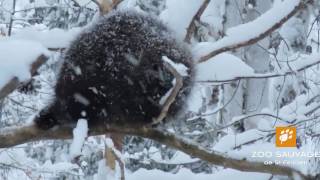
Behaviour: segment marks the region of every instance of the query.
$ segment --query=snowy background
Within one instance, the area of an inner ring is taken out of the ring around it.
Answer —
[[[306,0],[210,0],[200,18],[195,21],[195,29],[188,44],[192,52],[196,66],[196,81],[187,105],[188,110],[185,114],[185,119],[177,121],[168,125],[168,131],[173,132],[197,143],[208,150],[222,153],[228,156],[261,162],[277,160],[277,157],[252,157],[255,152],[287,153],[308,152],[316,152],[320,147],[320,68],[320,16],[319,12],[320,2],[316,0],[309,6],[300,10],[280,27],[269,33],[262,39],[253,44],[223,52],[213,57],[208,57],[205,62],[196,63],[211,52],[259,37],[293,11],[295,7]],[[99,14],[97,4],[90,0],[0,0],[0,89],[15,76],[22,82],[31,79],[30,66],[37,57],[42,54],[49,57],[48,61],[38,70],[39,74],[33,77],[28,91],[17,90],[0,100],[0,131],[7,127],[28,124],[36,113],[52,98],[55,81],[61,60],[60,56],[73,38],[84,28],[92,23]],[[23,144],[13,147],[0,149],[0,179],[9,180],[22,179],[90,179],[94,180],[111,179],[120,179],[119,163],[113,173],[106,165],[105,158],[106,147],[113,147],[112,141],[104,136],[87,137],[88,126],[86,120],[80,120],[73,132],[75,137],[73,140],[40,141]],[[216,166],[151,140],[138,137],[126,136],[122,152],[116,152],[125,164],[125,178],[131,180],[152,179],[165,179],[169,180],[186,179],[208,180],[215,179],[277,180],[290,178],[265,173],[243,172],[227,168]],[[188,32],[188,28],[193,18],[205,1],[200,0],[125,0],[117,7],[120,9],[133,8],[137,11],[157,16],[175,32],[177,39],[183,42]],[[297,148],[275,148],[275,126],[297,126]],[[301,157],[293,159],[305,163],[288,165],[306,174],[316,176],[320,171],[320,159],[313,157]],[[282,157],[282,160],[293,160],[289,157]]]

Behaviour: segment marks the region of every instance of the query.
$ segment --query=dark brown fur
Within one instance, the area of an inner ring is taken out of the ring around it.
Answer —
[[[180,92],[174,104],[170,107],[169,115],[176,115],[183,105],[191,85],[192,64],[190,54],[186,48],[177,42],[165,25],[158,20],[147,15],[143,15],[130,10],[128,11],[119,11],[113,12],[97,21],[97,23],[83,32],[71,45],[64,55],[64,61],[55,89],[56,94],[53,102],[45,110],[41,111],[36,121],[37,125],[43,129],[47,129],[59,124],[74,124],[80,118],[87,118],[89,126],[111,123],[137,123],[146,124],[151,123],[152,118],[157,117],[161,110],[160,100],[172,87],[173,76],[164,67],[162,57],[166,56],[174,62],[183,64],[189,68],[190,76],[184,77],[184,86]]]

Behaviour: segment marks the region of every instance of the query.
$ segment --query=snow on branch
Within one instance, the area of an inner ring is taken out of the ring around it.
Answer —
[[[167,98],[166,98],[164,103],[163,104],[162,109],[160,114],[157,118],[153,120],[153,124],[159,124],[167,115],[167,113],[171,105],[175,100],[180,90],[183,86],[183,80],[182,75],[187,72],[179,72],[178,73],[178,68],[174,67],[179,65],[174,64],[168,57],[164,56],[163,58],[164,62],[164,66],[175,78],[175,82],[174,86],[170,91]],[[182,71],[184,70],[186,71],[186,69],[182,69]],[[185,66],[182,67],[186,68]]]
[[[166,8],[159,14],[159,18],[169,27],[174,31],[175,37],[175,38],[180,40],[182,41],[186,38],[187,32],[194,18],[198,11],[201,11],[201,5],[203,5],[204,0],[188,0],[186,4],[186,0],[168,0],[170,1],[165,1],[165,6]]]
[[[290,67],[288,70],[281,72],[273,72],[269,73],[261,74],[254,73],[251,69],[245,66],[241,69],[245,69],[245,71],[241,72],[236,71],[228,73],[225,73],[229,71],[232,71],[232,67],[236,68],[242,67],[244,63],[240,65],[236,58],[229,55],[224,57],[224,58],[220,58],[221,55],[217,56],[217,60],[213,61],[208,61],[198,65],[197,69],[198,69],[200,75],[197,77],[196,81],[200,83],[225,83],[243,79],[257,79],[272,78],[293,75],[297,73],[308,69],[316,65],[320,64],[320,54],[316,53],[311,55],[303,55],[295,61],[289,63]],[[238,65],[232,66],[224,73],[215,72],[215,69],[219,69],[220,66],[225,66],[232,61]],[[220,61],[219,58],[224,64],[220,65],[219,63]],[[210,74],[208,71],[211,69]],[[225,57],[229,57],[228,60]],[[216,76],[217,73],[220,76]]]
[[[34,42],[30,41],[14,40],[10,40],[6,39],[0,41],[0,57],[2,58],[0,62],[0,67],[2,68],[0,72],[0,100],[5,97],[21,85],[21,81],[22,82],[29,80],[32,76],[36,75],[38,68],[47,61],[49,54],[46,48],[44,48],[41,44]]]
[[[281,175],[291,177],[297,174],[303,179],[313,179],[309,177],[296,170],[289,167],[277,165],[266,165],[262,162],[255,162],[244,159],[236,159],[214,151],[210,152],[202,148],[197,144],[188,141],[174,134],[170,133],[154,128],[141,126],[136,124],[125,124],[120,126],[116,124],[109,124],[105,127],[101,126],[95,126],[90,128],[89,135],[102,135],[107,133],[111,133],[129,135],[138,136],[151,139],[181,151],[192,156],[208,162],[218,166],[240,170],[240,171],[268,173],[276,175]],[[7,148],[16,145],[33,141],[52,139],[68,139],[72,138],[72,127],[66,127],[62,126],[50,129],[51,130],[41,130],[34,125],[30,125],[25,127],[7,128],[0,131],[0,148]]]
[[[272,8],[265,13],[254,20],[250,22],[231,28],[227,31],[227,35],[223,38],[212,44],[212,48],[209,52],[205,52],[202,54],[208,54],[203,56],[199,59],[198,63],[202,63],[219,54],[225,52],[237,49],[241,47],[247,46],[253,44],[266,37],[274,31],[279,28],[292,17],[300,10],[306,7],[308,3],[312,3],[314,0],[285,0],[276,6]]]
[[[246,120],[252,117],[263,116],[270,117],[284,122],[288,124],[290,124],[296,121],[296,119],[295,119],[291,121],[286,120],[286,118],[281,117],[275,114],[269,113],[265,113],[261,112],[263,113],[256,113],[245,115],[239,116],[232,118],[232,119],[231,123],[227,124],[217,130],[222,130],[227,128],[232,127],[238,123],[244,120]],[[210,113],[202,115],[203,116],[205,116],[209,114]]]
[[[188,43],[190,43],[191,39],[192,36],[196,29],[196,21],[199,21],[201,17],[201,16],[205,10],[208,6],[211,0],[204,0],[203,4],[200,7],[197,12],[193,17],[187,29],[186,37],[185,37],[184,41]]]
[[[77,125],[75,129],[74,127],[73,134],[73,140],[70,146],[70,155],[71,159],[72,159],[80,155],[81,155],[81,153],[82,147],[87,136],[88,129],[88,125],[87,120],[83,119],[79,119],[77,123]]]
[[[28,27],[20,30],[13,35],[12,34],[11,39],[20,40],[24,40],[35,41],[40,43],[49,50],[52,51],[64,50],[65,48],[69,46],[72,41],[81,33],[82,29],[83,28],[74,28],[67,30],[66,30],[55,28],[48,30],[42,31],[37,29],[33,27]]]

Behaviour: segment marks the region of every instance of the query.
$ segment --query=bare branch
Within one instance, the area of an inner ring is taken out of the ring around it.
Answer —
[[[36,60],[37,61],[35,61],[31,64],[31,68],[30,70],[31,76],[35,76],[37,73],[37,71],[40,67],[41,66],[48,60],[48,57],[42,54],[42,55],[39,56]]]
[[[117,7],[123,0],[112,0],[112,2],[109,0],[90,0],[94,3],[99,7],[100,15],[108,14],[112,9],[116,9]]]
[[[261,162],[252,162],[245,159],[238,159],[232,158],[220,153],[214,152],[210,152],[201,148],[198,144],[194,144],[168,132],[164,132],[158,129],[152,128],[131,123],[129,124],[123,124],[120,126],[116,124],[108,124],[107,127],[100,126],[90,127],[89,135],[102,135],[108,133],[115,133],[138,136],[151,139],[179,150],[192,156],[203,160],[218,166],[223,166],[223,167],[236,169],[241,171],[252,172],[270,173],[270,174],[287,176],[292,177],[293,174],[298,174],[304,179],[313,179],[303,174],[297,170],[288,167],[276,165],[266,165]],[[14,129],[7,129],[0,133],[0,148],[7,148],[15,145],[33,141],[51,139],[67,139],[72,138],[72,127],[56,127],[49,130],[40,130],[34,125],[23,127],[18,127]]]
[[[0,100],[4,98],[9,94],[19,87],[21,84],[18,78],[17,77],[13,77],[5,86],[0,89]],[[32,76],[36,75],[36,73],[39,67],[43,64],[48,60],[48,57],[44,55],[40,55],[31,65],[30,70],[30,72]]]
[[[314,1],[312,0],[301,0],[299,4],[286,16],[269,28],[264,32],[257,36],[252,38],[253,39],[248,39],[242,42],[239,42],[235,44],[225,46],[215,50],[204,56],[202,56],[198,62],[199,63],[200,63],[204,62],[217,55],[221,53],[233,50],[246,46],[251,45],[263,39],[279,28],[292,17],[300,10],[306,8],[308,3],[312,3]]]
[[[184,41],[188,43],[190,43],[192,35],[193,35],[196,29],[196,21],[200,21],[201,16],[207,7],[211,0],[204,0],[203,4],[200,7],[197,12],[193,17],[187,29],[187,33],[185,38]]]
[[[108,167],[113,171],[115,171],[116,165],[116,155],[113,150],[112,147],[107,147],[109,146],[105,145],[105,154],[106,166]]]
[[[16,4],[16,0],[13,0],[11,16],[10,15],[10,20],[8,30],[8,36],[11,36],[13,25],[15,12]]]
[[[115,159],[118,163],[120,167],[120,176],[121,174],[120,179],[121,180],[125,180],[125,165],[121,158],[117,155],[119,154],[116,154],[115,150],[110,148],[111,150],[111,152],[115,158]]]
[[[0,100],[4,98],[9,94],[15,90],[19,85],[19,81],[17,77],[12,78],[4,87],[3,85],[3,87],[0,91]]]
[[[170,93],[170,94],[165,101],[162,107],[161,113],[160,114],[157,118],[153,120],[152,124],[157,124],[161,122],[167,115],[167,113],[171,105],[174,101],[183,85],[183,79],[181,75],[177,71],[170,63],[166,62],[164,62],[164,66],[168,69],[170,73],[172,73],[175,78],[176,81],[174,86]]]

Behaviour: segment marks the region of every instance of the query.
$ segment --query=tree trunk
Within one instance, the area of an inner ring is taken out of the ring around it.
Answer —
[[[249,79],[239,82],[239,85],[236,81],[229,85],[224,85],[224,90],[223,105],[233,97],[233,99],[228,106],[227,105],[221,115],[221,120],[224,125],[235,116],[251,113],[260,112],[262,108],[268,106],[268,79]],[[224,24],[224,29],[227,30],[228,28],[236,26],[240,24],[248,22],[256,18],[266,11],[271,7],[271,0],[262,0],[250,1],[242,0],[238,1],[232,0],[226,0],[226,20]],[[233,53],[242,59],[258,73],[265,73],[269,71],[270,58],[268,52],[264,51],[269,47],[269,38],[266,38],[255,45],[240,49],[236,52]],[[247,120],[245,124],[240,125],[241,130],[257,127],[261,123],[260,119],[252,118]]]

